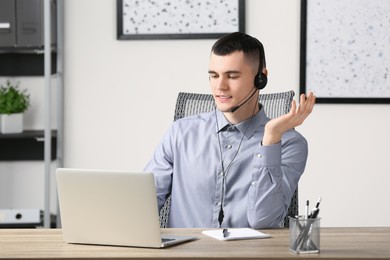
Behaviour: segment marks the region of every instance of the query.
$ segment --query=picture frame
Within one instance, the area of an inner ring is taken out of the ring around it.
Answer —
[[[236,31],[245,32],[245,0],[229,0],[211,1],[193,0],[155,1],[117,0],[117,40],[150,40],[173,39],[214,39],[219,38],[224,35]]]
[[[387,14],[390,13],[390,2],[379,0],[366,1],[362,0],[301,0],[300,79],[300,92],[305,94],[312,92],[317,96],[316,103],[383,104],[390,103],[390,49],[388,48],[390,40],[390,21]]]

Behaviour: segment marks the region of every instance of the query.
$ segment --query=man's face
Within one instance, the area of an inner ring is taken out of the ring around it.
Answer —
[[[237,51],[225,56],[219,56],[212,53],[210,58],[209,67],[209,75],[211,91],[214,97],[218,109],[223,112],[229,112],[232,108],[241,104],[254,90],[254,78],[256,73],[252,67],[246,62],[243,51]],[[239,110],[246,110],[246,104]],[[253,107],[249,109],[252,111]]]

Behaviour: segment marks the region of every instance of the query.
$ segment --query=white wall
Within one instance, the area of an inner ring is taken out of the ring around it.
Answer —
[[[65,164],[74,167],[128,168],[142,169],[150,157],[154,148],[172,121],[176,95],[180,91],[208,92],[208,65],[210,49],[215,40],[178,40],[120,41],[116,40],[116,24],[115,3],[111,1],[93,1],[93,13],[85,13],[91,6],[91,1],[68,1],[66,2],[65,49],[65,83],[66,87],[65,100],[66,111],[65,118]],[[247,1],[247,31],[261,39],[266,47],[270,76],[268,92],[280,91],[292,89],[298,90],[299,24],[299,9],[298,2],[281,1],[273,4],[263,1]],[[270,12],[273,19],[278,21],[277,25],[272,21],[272,28],[267,25],[263,12]],[[289,42],[287,48],[284,42]],[[278,8],[284,5],[283,9]]]
[[[208,92],[208,61],[210,49],[215,40],[184,40],[116,41],[116,1],[92,0],[66,0],[65,8],[65,167],[75,167],[142,170],[160,139],[172,121],[176,96],[179,91]],[[387,116],[390,112],[390,105],[343,105],[317,104],[311,117],[297,129],[308,138],[310,152],[307,167],[299,185],[301,210],[307,198],[313,202],[321,195],[323,200],[320,214],[323,226],[390,226],[390,206],[386,199],[390,197],[390,190],[384,186],[390,182],[389,167],[386,162],[387,150],[390,146],[389,133],[390,123]],[[269,76],[269,84],[264,92],[275,92],[293,89],[299,93],[299,60],[300,0],[246,0],[246,32],[259,38],[265,46]]]

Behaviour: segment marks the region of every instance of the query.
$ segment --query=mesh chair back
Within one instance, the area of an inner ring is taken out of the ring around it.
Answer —
[[[181,118],[197,114],[209,112],[215,108],[213,96],[209,94],[190,93],[180,92],[177,99],[174,117],[174,121],[175,121]],[[289,112],[294,95],[294,91],[288,91],[286,92],[263,94],[259,95],[259,101],[263,106],[267,116],[272,119],[280,116]],[[298,215],[298,188],[294,194],[291,201],[286,218],[284,220],[284,226],[289,227],[289,221],[288,216],[294,216]],[[160,226],[164,228],[167,227],[168,215],[169,215],[170,201],[171,197],[169,196],[160,212]]]
[[[210,94],[188,93],[180,92],[177,99],[174,117],[174,121],[181,118],[196,114],[204,113],[212,111],[214,108],[214,100],[212,95]],[[266,94],[259,95],[259,101],[263,106],[265,110],[266,115],[270,118],[275,118],[280,116],[289,112],[290,108],[294,95],[294,91],[285,92]]]

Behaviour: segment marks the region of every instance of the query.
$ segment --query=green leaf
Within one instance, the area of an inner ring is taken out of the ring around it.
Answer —
[[[18,83],[14,86],[8,79],[6,82],[6,86],[0,85],[0,114],[5,114],[22,113],[28,110],[30,103],[30,97],[26,90],[19,90]]]

